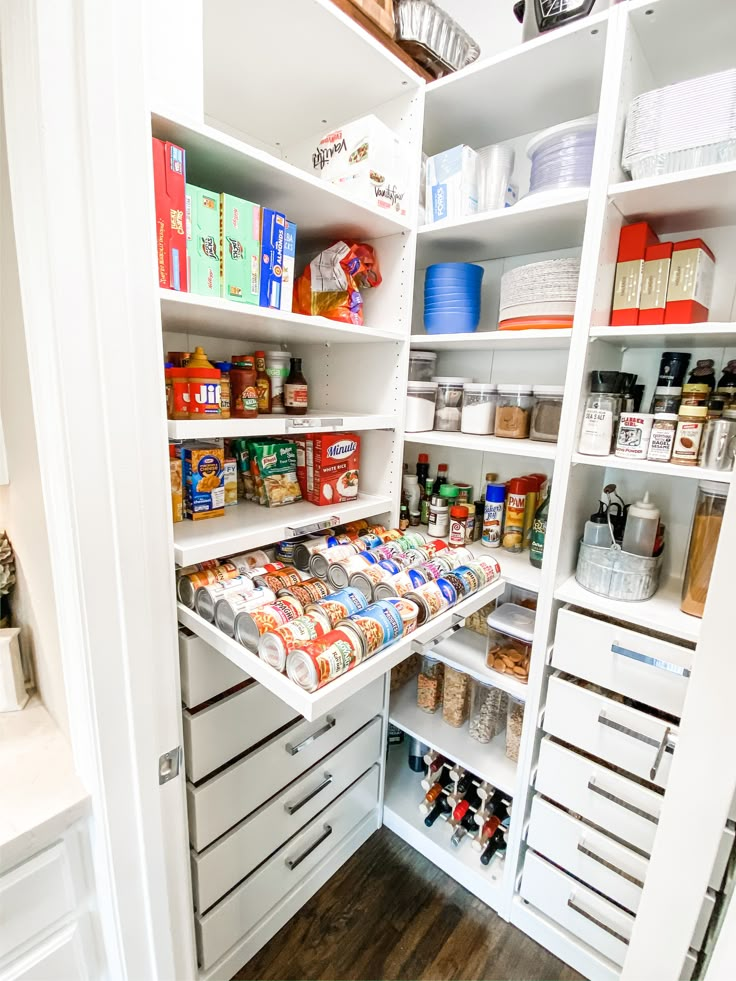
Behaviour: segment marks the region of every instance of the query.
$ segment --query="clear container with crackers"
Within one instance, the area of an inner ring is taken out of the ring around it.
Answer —
[[[527,683],[535,625],[535,611],[513,603],[506,603],[497,607],[487,618],[488,631],[486,661],[487,667],[501,673],[511,675],[522,683]]]

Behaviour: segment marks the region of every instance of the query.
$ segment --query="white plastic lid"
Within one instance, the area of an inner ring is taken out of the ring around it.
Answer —
[[[417,361],[435,361],[438,355],[434,352],[415,350],[410,350],[410,361],[414,360]]]
[[[266,357],[289,359],[292,357],[291,352],[277,350],[279,351],[265,351]]]
[[[654,421],[660,420],[673,421],[678,421],[678,413],[654,413]]]
[[[488,616],[487,621],[488,627],[496,630],[530,644],[533,642],[536,611],[511,603],[505,603],[500,606]]]
[[[438,385],[436,381],[425,382],[421,381],[407,381],[407,390],[437,391]]]
[[[555,396],[562,397],[564,394],[564,386],[544,385],[533,385],[533,392],[535,396]]]
[[[717,481],[701,481],[699,484],[699,489],[719,497],[726,497],[728,493],[728,485]]]
[[[507,384],[505,385],[498,385],[498,391],[499,395],[531,395],[533,391],[533,387],[530,385],[514,384]]]
[[[498,390],[495,384],[479,382],[470,382],[463,385],[466,391],[478,393],[494,393]]]
[[[597,124],[597,114],[591,115],[561,123],[537,133],[528,143],[526,149],[526,154],[530,159],[535,151],[544,143],[551,138],[582,131],[587,129],[596,128]]]
[[[440,385],[453,386],[461,386],[467,383],[472,382],[472,378],[453,376],[433,376],[432,381]]]
[[[661,386],[655,388],[655,395],[670,395],[674,396],[681,395],[682,391],[682,387],[675,387]]]

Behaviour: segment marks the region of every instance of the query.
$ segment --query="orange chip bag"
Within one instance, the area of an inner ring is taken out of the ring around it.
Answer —
[[[363,302],[361,291],[381,285],[381,276],[377,258],[373,247],[367,244],[338,241],[315,257],[295,283],[293,312],[317,316],[358,325],[363,325]]]

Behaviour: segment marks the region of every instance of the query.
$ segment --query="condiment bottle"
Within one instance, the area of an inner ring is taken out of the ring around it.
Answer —
[[[580,453],[585,455],[606,456],[611,453],[615,429],[615,421],[619,413],[620,399],[617,393],[619,371],[599,371],[595,370],[591,372],[590,391],[586,401],[578,449]]]
[[[593,513],[585,524],[583,539],[584,544],[599,547],[610,547],[612,543],[611,533],[608,522],[608,517],[606,507],[604,503],[600,501],[598,510],[594,515]]]
[[[645,557],[652,557],[656,539],[660,516],[659,508],[649,500],[649,492],[646,491],[643,499],[630,506],[627,515],[622,546],[624,552]]]
[[[432,493],[437,496],[440,492],[440,487],[448,482],[449,478],[447,464],[442,463],[438,465],[438,471],[433,486]]]
[[[547,525],[550,500],[550,496],[549,493],[538,507],[535,514],[531,532],[530,549],[530,562],[533,567],[538,568],[542,567],[543,556]]]
[[[690,383],[683,386],[681,404],[684,405],[703,405],[707,402],[710,392],[709,385],[701,383]]]
[[[220,371],[209,362],[202,347],[197,346],[189,361],[186,369],[189,385],[189,418],[200,418],[204,416],[220,416]]]
[[[256,418],[258,414],[258,408],[255,364],[251,355],[242,355],[232,357],[231,380],[231,415],[236,418]]]
[[[503,548],[510,552],[517,553],[522,551],[523,547],[524,519],[527,494],[531,488],[526,478],[512,478],[507,485],[507,492],[504,527],[502,542]]]
[[[504,510],[507,490],[504,484],[492,483],[487,485],[483,520],[482,539],[482,545],[491,548],[496,548],[501,546]]]
[[[528,484],[528,488],[524,520],[523,547],[528,547],[531,539],[531,531],[535,515],[537,508],[541,502],[543,494],[543,487],[546,482],[546,476],[541,477],[535,474],[525,475]]]
[[[409,524],[409,515],[408,508],[406,504],[401,504],[400,509],[399,530],[404,531],[408,528]]]
[[[257,374],[256,379],[258,410],[259,414],[271,414],[271,380],[266,370],[266,356],[264,351],[255,351],[255,365]]]
[[[290,372],[284,387],[284,407],[287,415],[305,415],[308,410],[308,387],[307,382],[302,372],[302,358],[290,358]]]
[[[430,504],[432,495],[433,482],[431,478],[427,478],[423,486],[423,492],[420,504],[420,524],[428,524]]]
[[[450,515],[449,544],[454,547],[460,547],[465,545],[466,541],[466,534],[468,515],[469,514],[468,507],[464,505],[456,505],[450,508]]]
[[[227,361],[215,362],[215,367],[220,370],[220,405],[222,418],[230,418],[231,414],[231,392],[230,377],[231,363]]]
[[[419,454],[416,469],[416,473],[419,485],[423,490],[429,477],[429,458],[428,454],[422,453]]]
[[[689,384],[704,384],[708,386],[709,392],[715,388],[716,384],[716,380],[714,370],[714,361],[710,358],[697,361],[696,366],[691,372],[688,380]]]
[[[447,500],[437,495],[433,495],[431,499],[428,514],[428,534],[433,538],[443,538],[447,536],[449,531],[449,505]]]
[[[683,404],[678,414],[678,420],[671,462],[676,464],[693,466],[697,465],[700,446],[708,412],[706,405],[687,405]]]

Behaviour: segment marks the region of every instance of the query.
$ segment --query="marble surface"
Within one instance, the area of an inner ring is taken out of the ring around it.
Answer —
[[[54,723],[38,697],[34,695],[24,710],[12,713],[0,713],[0,868],[7,868],[51,843],[72,824],[90,812],[89,796],[75,772],[71,750],[64,736]]]

